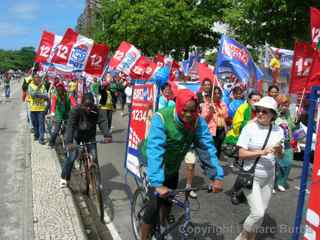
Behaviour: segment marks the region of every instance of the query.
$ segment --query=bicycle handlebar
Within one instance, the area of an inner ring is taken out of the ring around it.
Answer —
[[[190,193],[191,191],[198,192],[196,191],[201,191],[203,190],[208,192],[209,193],[214,191],[212,191],[212,187],[211,185],[207,185],[207,186],[198,187],[194,187],[178,189],[169,189],[169,193],[167,197],[174,197],[180,193],[186,193],[186,192]],[[154,192],[155,196],[160,197],[160,195],[157,191]]]

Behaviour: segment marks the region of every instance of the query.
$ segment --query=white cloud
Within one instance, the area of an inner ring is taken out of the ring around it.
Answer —
[[[14,23],[4,22],[0,22],[0,37],[7,37],[20,36],[26,34],[28,31],[28,29],[18,26]]]
[[[37,3],[29,1],[30,2],[24,3],[18,3],[9,8],[9,11],[11,15],[15,18],[27,20],[31,20],[36,18],[37,16],[38,10],[40,10],[40,7]]]

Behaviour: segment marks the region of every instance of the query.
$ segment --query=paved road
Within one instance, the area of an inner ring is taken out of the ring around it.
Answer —
[[[112,200],[114,208],[115,214],[112,224],[108,224],[111,229],[111,233],[114,233],[114,239],[121,239],[128,240],[133,238],[130,222],[129,194],[125,187],[124,180],[125,171],[124,170],[125,143],[127,131],[127,117],[122,118],[119,111],[114,114],[114,125],[113,134],[115,142],[107,145],[101,145],[98,147],[99,155],[99,161],[101,165],[105,192]],[[192,239],[221,239],[230,240],[235,238],[241,229],[241,224],[249,212],[248,204],[241,204],[237,206],[232,205],[230,201],[229,192],[234,181],[235,176],[228,168],[224,168],[226,176],[225,181],[224,192],[219,194],[199,193],[199,202],[192,202],[194,210],[200,206],[199,211],[192,211],[192,221],[195,227],[188,230],[194,234]],[[293,167],[290,177],[290,189],[284,193],[277,193],[273,195],[270,206],[265,218],[263,226],[265,226],[258,235],[258,240],[268,240],[273,239],[282,240],[286,240],[290,238],[295,215],[297,201],[299,181],[301,169],[301,162],[295,161]],[[197,167],[194,185],[203,184],[206,180]],[[185,182],[183,166],[180,177],[180,185],[184,186]],[[131,176],[129,176],[129,184],[131,190],[136,189]]]
[[[8,100],[3,100],[1,91],[0,104],[0,153],[1,151],[0,169],[0,239],[5,240],[33,239],[32,195],[30,160],[27,156],[28,152],[26,137],[30,134],[25,132],[25,128],[21,125],[25,123],[22,121],[23,115],[23,108],[20,99],[20,83],[14,83],[12,86],[13,92],[12,97]]]

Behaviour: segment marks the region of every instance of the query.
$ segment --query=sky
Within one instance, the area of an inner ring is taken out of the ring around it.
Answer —
[[[85,4],[85,0],[0,0],[0,49],[12,50],[16,50],[26,46],[34,46],[37,50],[41,35],[44,30],[52,32],[62,36],[68,27],[74,28],[76,27],[77,19],[83,11]]]

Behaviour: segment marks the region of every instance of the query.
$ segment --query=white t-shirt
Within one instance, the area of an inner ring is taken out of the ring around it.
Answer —
[[[255,121],[254,121],[247,124],[242,130],[238,140],[237,145],[238,146],[247,150],[255,150],[262,149],[264,143],[267,136],[269,130],[269,126],[263,126],[259,124]],[[255,173],[256,177],[267,177],[273,174],[275,166],[275,154],[269,154],[264,156],[261,156],[256,166]],[[272,147],[278,144],[283,141],[284,137],[283,130],[278,126],[273,124],[269,139],[266,147]],[[256,159],[244,159],[244,170],[249,170],[253,165]]]

